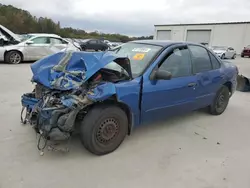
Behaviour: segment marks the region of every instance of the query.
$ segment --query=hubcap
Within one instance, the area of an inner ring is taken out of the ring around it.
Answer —
[[[10,57],[10,62],[14,64],[16,64],[20,63],[21,59],[21,58],[20,54],[16,53],[12,53]]]
[[[226,99],[226,95],[225,97],[224,93],[221,93],[217,100],[216,107],[219,111],[225,110],[223,109],[225,108],[227,103]]]
[[[97,131],[96,138],[97,136],[97,141],[102,144],[108,144],[112,142],[117,136],[119,132],[119,126],[117,121],[113,118],[109,118],[105,120],[100,124],[100,125]]]
[[[218,103],[217,104],[220,109],[224,104],[224,95],[220,95],[219,100],[218,98]]]

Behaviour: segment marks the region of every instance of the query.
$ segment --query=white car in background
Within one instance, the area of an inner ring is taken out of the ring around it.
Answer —
[[[236,52],[232,47],[222,46],[214,46],[210,47],[211,51],[212,49],[213,51],[216,55],[222,59],[235,59],[236,57]]]
[[[19,40],[19,44],[15,44],[5,45],[0,47],[0,61],[3,61],[12,64],[18,64],[22,62],[23,61],[35,61],[40,59],[49,55],[51,55],[60,51],[72,50],[73,51],[80,51],[80,50],[77,45],[74,44],[64,39],[59,36],[54,34],[38,33],[34,33],[23,35],[20,37],[17,35],[13,33],[9,33],[12,37],[17,39]]]

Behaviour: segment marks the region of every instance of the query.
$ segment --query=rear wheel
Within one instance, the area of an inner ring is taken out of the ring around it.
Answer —
[[[92,108],[87,114],[84,118],[81,127],[81,139],[82,143],[87,150],[92,153],[96,155],[104,155],[112,152],[118,148],[124,139],[127,134],[128,128],[128,121],[126,113],[123,110],[116,106],[106,105],[101,105]]]
[[[217,93],[215,98],[213,102],[214,103],[210,105],[209,110],[210,108],[210,113],[213,115],[219,115],[223,113],[226,109],[227,108],[230,97],[230,92],[228,88],[229,87],[227,87],[223,85],[219,91]]]
[[[232,59],[236,59],[236,54],[234,54],[232,58]]]
[[[22,59],[22,54],[20,52],[16,51],[10,51],[9,53],[8,51],[5,57],[5,61],[10,64],[17,64],[21,63]]]

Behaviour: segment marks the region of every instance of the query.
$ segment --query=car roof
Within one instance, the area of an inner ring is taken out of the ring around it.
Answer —
[[[163,40],[134,40],[136,41],[131,41],[129,42],[136,43],[144,44],[155,45],[165,47],[172,46],[170,45],[177,44],[193,44],[205,47],[203,45],[196,43],[189,42],[183,41],[179,41]]]
[[[28,33],[28,35],[41,36],[49,37],[53,37],[62,38],[60,36],[55,34],[41,33]]]

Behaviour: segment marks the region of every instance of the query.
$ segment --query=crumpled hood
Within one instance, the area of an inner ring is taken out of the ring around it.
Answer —
[[[52,55],[46,57],[36,62],[31,65],[31,69],[33,73],[32,81],[43,85],[51,89],[62,90],[70,90],[78,88],[92,76],[97,72],[108,64],[114,61],[126,70],[131,77],[131,69],[129,59],[125,57],[120,57],[111,52],[75,52],[69,51],[67,52],[59,52]]]

